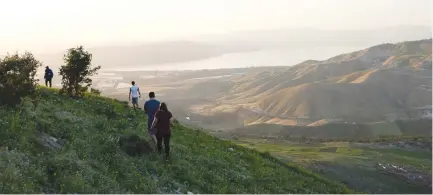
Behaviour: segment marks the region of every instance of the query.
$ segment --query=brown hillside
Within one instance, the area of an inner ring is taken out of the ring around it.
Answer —
[[[387,114],[423,106],[431,105],[431,51],[432,39],[427,40],[415,41],[394,44],[384,44],[354,52],[337,56],[324,61],[306,61],[276,74],[263,73],[242,77],[234,81],[234,87],[223,97],[228,104],[248,104],[247,107],[261,113],[265,118],[251,123],[279,123],[279,121],[302,117],[309,118],[314,121],[324,119],[332,119],[339,118],[351,121],[378,121],[386,119]]]
[[[269,68],[250,70],[242,70],[242,74],[221,79],[188,81],[184,80],[174,81],[182,86],[172,96],[179,100],[183,97],[188,99],[197,98],[193,103],[182,105],[190,112],[198,116],[206,116],[206,124],[212,126],[218,124],[233,124],[233,129],[249,125],[268,124],[309,126],[320,126],[338,121],[342,123],[355,123],[374,122],[392,119],[417,117],[418,108],[431,105],[432,94],[431,69],[431,53],[432,39],[391,44],[384,44],[349,53],[336,56],[323,61],[308,60],[296,65],[285,68]],[[198,124],[201,119],[197,118]],[[205,74],[201,72],[196,74]]]

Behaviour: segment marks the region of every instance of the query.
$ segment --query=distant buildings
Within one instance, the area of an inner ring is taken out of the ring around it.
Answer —
[[[429,105],[421,107],[417,107],[410,109],[406,110],[402,110],[392,113],[385,114],[386,119],[389,121],[393,121],[403,119],[407,119],[426,118],[432,118],[432,105]]]
[[[418,113],[421,119],[422,118],[432,118],[432,105],[427,105],[429,106],[419,107],[418,109]]]

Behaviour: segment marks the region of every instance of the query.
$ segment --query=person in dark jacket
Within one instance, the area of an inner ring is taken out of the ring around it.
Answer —
[[[45,84],[48,88],[48,84],[49,82],[49,87],[52,87],[52,84],[53,72],[47,65],[46,67],[44,76],[45,82]]]
[[[172,118],[172,113],[168,110],[167,106],[164,102],[160,104],[160,106],[159,110],[156,114],[152,125],[153,128],[156,128],[156,132],[157,144],[158,153],[161,153],[162,147],[162,142],[164,142],[165,155],[167,162],[170,158],[169,156],[170,148],[169,144],[171,135]]]

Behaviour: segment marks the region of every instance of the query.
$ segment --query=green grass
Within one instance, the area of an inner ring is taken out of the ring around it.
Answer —
[[[174,193],[178,192],[209,193],[348,193],[353,192],[343,185],[333,182],[290,163],[286,163],[267,154],[239,146],[229,141],[224,141],[198,130],[190,129],[177,123],[174,128],[172,138],[172,160],[166,163],[161,156],[151,153],[132,157],[119,147],[118,140],[123,135],[137,135],[147,140],[146,119],[142,111],[134,111],[124,102],[88,94],[82,99],[75,100],[58,94],[56,90],[41,88],[36,99],[25,99],[19,108],[0,108],[0,193]],[[39,140],[40,132],[66,141],[63,147],[57,150],[45,147]],[[234,147],[234,152],[228,149]]]
[[[376,157],[378,161],[387,162],[391,162],[396,164],[407,165],[426,171],[431,171],[432,166],[432,153],[428,151],[408,151],[400,149],[377,148],[371,149],[373,148],[363,148],[364,155],[368,155],[372,157]]]
[[[388,122],[377,122],[379,123],[374,123],[368,124],[368,127],[374,136],[379,136],[383,135],[394,136],[402,135],[402,133],[399,127],[396,123]]]

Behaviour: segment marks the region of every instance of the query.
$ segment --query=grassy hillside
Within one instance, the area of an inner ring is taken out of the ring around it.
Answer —
[[[263,153],[237,146],[231,142],[220,140],[203,132],[189,129],[177,123],[174,127],[172,141],[172,161],[165,163],[162,157],[155,155],[147,145],[146,120],[142,111],[134,111],[124,102],[91,95],[75,100],[59,95],[53,90],[41,88],[37,98],[25,100],[18,109],[0,108],[0,193],[185,193],[189,192],[198,193],[346,193],[351,192],[342,185],[329,181],[293,165],[286,164],[272,157],[267,153]]]

